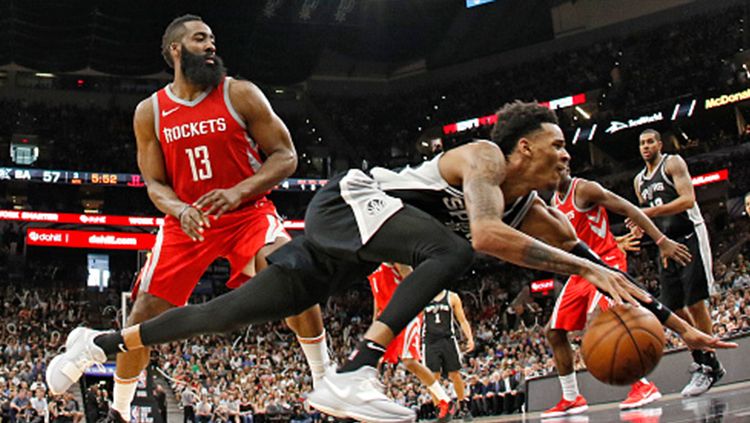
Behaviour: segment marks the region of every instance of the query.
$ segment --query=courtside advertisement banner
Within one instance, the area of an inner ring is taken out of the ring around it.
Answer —
[[[27,222],[50,223],[61,223],[68,224],[91,225],[129,226],[144,227],[154,227],[161,226],[164,222],[164,218],[157,217],[126,216],[91,214],[80,214],[13,210],[0,210],[0,221],[5,220]],[[287,220],[283,222],[284,228],[288,230],[304,230],[304,221],[300,220]]]
[[[113,232],[93,231],[63,230],[40,228],[29,228],[27,231],[26,241],[28,245],[50,247],[82,248],[99,249],[142,250],[150,250],[153,246],[156,238],[155,234],[139,233]]]
[[[56,223],[93,225],[134,226],[156,227],[163,224],[164,219],[155,217],[125,216],[92,214],[81,214],[31,211],[7,210],[0,210],[0,220],[9,220],[29,222]]]

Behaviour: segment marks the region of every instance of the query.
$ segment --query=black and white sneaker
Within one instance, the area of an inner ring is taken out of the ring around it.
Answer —
[[[713,370],[710,366],[691,363],[689,371],[691,374],[691,380],[683,389],[681,393],[683,397],[699,396],[706,392],[726,374],[726,370],[722,367],[717,370]]]
[[[307,396],[309,405],[326,414],[339,418],[350,418],[371,423],[410,423],[416,421],[416,413],[410,409],[399,405],[384,394],[384,387],[378,380],[377,370],[373,367],[365,366],[355,371],[350,372],[326,374],[317,384],[313,391]]]

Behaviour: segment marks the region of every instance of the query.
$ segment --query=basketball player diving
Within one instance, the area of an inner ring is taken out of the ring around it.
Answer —
[[[82,328],[75,329],[68,337],[66,352],[54,358],[47,368],[47,381],[59,391],[76,381],[89,365],[105,361],[108,355],[203,334],[232,331],[248,325],[281,319],[301,312],[345,289],[350,282],[367,276],[383,262],[398,262],[413,266],[413,272],[400,283],[391,300],[338,372],[326,374],[308,397],[310,405],[330,415],[374,422],[415,421],[415,412],[390,400],[382,391],[375,367],[391,340],[442,290],[448,288],[471,264],[475,250],[524,267],[565,274],[579,274],[618,303],[641,303],[693,348],[733,348],[737,344],[727,343],[694,329],[631,282],[626,275],[609,268],[579,240],[564,215],[546,206],[537,196],[535,189],[555,189],[570,159],[555,113],[535,103],[514,102],[501,107],[491,141],[477,141],[450,150],[414,168],[406,168],[398,172],[376,167],[368,173],[354,169],[337,176],[313,197],[305,215],[305,233],[268,256],[269,266],[239,288],[205,303],[171,310],[154,319],[112,333]]]

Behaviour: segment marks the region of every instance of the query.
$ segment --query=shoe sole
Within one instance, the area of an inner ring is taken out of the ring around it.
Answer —
[[[47,375],[49,372],[49,370],[54,368],[57,362],[58,362],[62,359],[64,354],[76,343],[78,342],[80,338],[86,334],[86,328],[82,327],[78,327],[71,331],[66,340],[65,346],[66,350],[65,353],[60,354],[53,358],[50,362],[47,367]],[[52,388],[52,385],[47,377],[44,378],[50,388],[50,391],[52,394],[59,395],[67,391],[74,382],[69,385],[67,389],[59,392],[55,392]]]
[[[390,419],[374,418],[360,414],[356,412],[343,411],[328,407],[308,398],[308,402],[310,406],[328,415],[342,419],[347,419],[347,418],[369,423],[412,423],[416,421],[415,416],[408,419]]]
[[[51,360],[47,367],[46,375],[45,380],[49,388],[51,393],[55,395],[59,395],[65,392],[66,392],[66,390],[57,392],[53,388],[53,384],[51,383],[48,375],[50,370],[54,368],[55,367],[57,362],[62,359],[62,355],[58,355]]]
[[[543,413],[539,416],[543,419],[546,418],[562,417],[563,416],[579,414],[584,412],[588,410],[588,405],[583,405],[585,406],[574,407],[564,411],[548,413]]]
[[[649,404],[661,398],[662,398],[662,394],[658,390],[639,401],[634,403],[626,404],[620,403],[620,409],[624,410],[636,408]]]

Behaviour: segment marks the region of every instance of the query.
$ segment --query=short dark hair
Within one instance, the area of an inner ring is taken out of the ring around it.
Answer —
[[[555,113],[547,107],[541,105],[535,102],[524,102],[517,100],[501,107],[496,113],[497,121],[492,129],[491,136],[492,141],[498,145],[505,154],[509,154],[514,151],[520,139],[532,132],[541,129],[543,123],[558,124],[558,119]]]
[[[657,141],[662,141],[660,132],[654,129],[648,128],[650,129],[646,129],[640,133],[639,138],[639,139],[645,135],[653,135],[654,137]]]
[[[172,68],[174,68],[174,64],[171,56],[169,52],[169,49],[172,43],[179,41],[185,35],[185,28],[184,23],[192,21],[199,21],[204,22],[200,16],[189,14],[185,14],[174,19],[166,28],[162,38],[161,49],[162,47],[162,54],[167,64]]]

